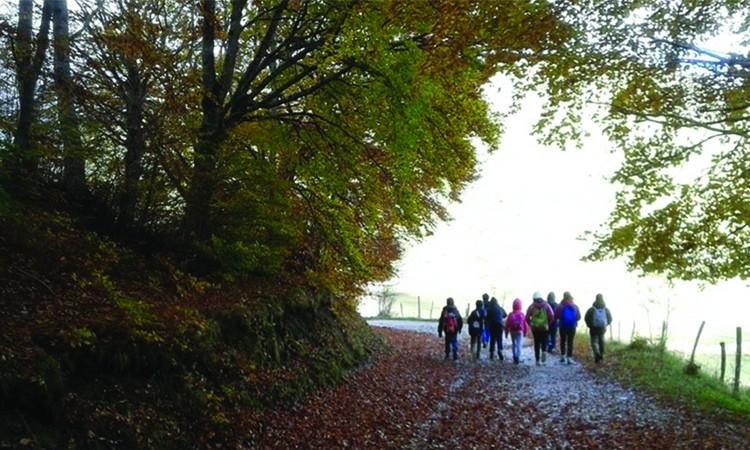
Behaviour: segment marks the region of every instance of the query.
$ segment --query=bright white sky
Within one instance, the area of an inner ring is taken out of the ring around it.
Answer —
[[[589,251],[590,244],[578,239],[585,231],[595,231],[607,218],[613,206],[615,189],[606,179],[619,167],[620,157],[592,123],[588,128],[591,132],[582,149],[561,150],[542,146],[530,132],[542,105],[537,97],[524,102],[525,108],[507,121],[501,149],[491,155],[479,148],[480,178],[465,190],[461,202],[450,206],[452,221],[438,224],[433,235],[410,245],[398,265],[398,277],[391,281],[394,291],[443,306],[445,297],[454,296],[462,311],[465,303],[476,301],[484,291],[494,295],[508,306],[513,298],[520,297],[527,306],[534,291],[555,291],[559,299],[565,290],[571,291],[584,311],[592,303],[597,292],[603,293],[617,321],[622,321],[622,337],[628,336],[635,319],[639,333],[648,336],[648,320],[650,315],[652,332],[657,335],[668,304],[671,309],[670,328],[674,347],[689,347],[702,319],[708,320],[704,334],[709,339],[732,334],[741,319],[749,335],[750,290],[744,282],[729,282],[701,291],[696,284],[681,283],[671,288],[655,277],[642,278],[627,272],[622,261],[586,263],[579,260]],[[498,79],[486,89],[489,101],[498,110],[507,106],[511,94],[509,85]],[[362,307],[363,314],[374,314],[371,303],[365,302]]]

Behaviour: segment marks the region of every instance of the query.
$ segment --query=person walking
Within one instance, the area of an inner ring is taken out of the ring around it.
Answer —
[[[539,292],[534,292],[533,297],[533,301],[527,310],[526,315],[526,320],[530,327],[532,332],[534,343],[534,352],[536,365],[545,364],[547,351],[548,339],[548,334],[551,324],[555,320],[555,316],[554,312]]]
[[[524,313],[522,311],[522,302],[520,298],[516,298],[513,302],[513,311],[508,317],[506,323],[505,332],[506,338],[510,334],[512,344],[513,360],[514,364],[519,364],[522,357],[522,345],[523,337],[528,335],[528,325],[526,321]]]
[[[570,292],[566,291],[563,295],[563,300],[558,306],[555,312],[555,317],[559,319],[560,343],[561,357],[559,362],[567,362],[567,364],[572,364],[573,343],[576,332],[577,324],[581,317],[579,309],[574,300]]]
[[[476,359],[480,360],[480,353],[482,346],[481,340],[486,328],[485,321],[486,313],[481,300],[476,300],[476,307],[467,318],[469,334],[470,336],[470,350],[472,354],[475,354]]]
[[[555,317],[550,326],[548,336],[548,340],[547,351],[551,354],[555,352],[556,344],[556,338],[559,326],[559,321],[557,317]],[[547,302],[552,310],[555,311],[558,305],[556,301],[556,297],[554,292],[549,292],[547,296]]]
[[[489,334],[489,356],[491,360],[494,359],[495,346],[497,350],[498,359],[502,361],[504,359],[502,351],[503,347],[503,332],[504,322],[507,315],[506,311],[499,305],[497,299],[492,297],[487,308],[486,321],[486,328]]]
[[[459,311],[455,306],[453,298],[449,297],[446,301],[446,306],[442,309],[438,325],[438,334],[441,338],[445,333],[445,359],[447,360],[452,350],[453,359],[458,360],[458,336],[461,332],[463,324],[462,318]]]
[[[603,295],[600,293],[596,295],[594,303],[587,311],[585,315],[584,320],[588,328],[591,342],[591,348],[595,358],[596,363],[603,362],[605,342],[605,335],[607,327],[612,323],[612,316],[603,299]]]
[[[489,335],[489,331],[486,329],[484,329],[481,336],[482,346],[484,348],[486,348],[490,338]],[[487,310],[489,306],[490,299],[488,294],[485,292],[482,296],[482,301],[484,310],[487,311]]]

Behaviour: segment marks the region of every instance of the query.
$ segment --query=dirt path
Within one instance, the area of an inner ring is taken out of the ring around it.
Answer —
[[[660,405],[649,397],[590,373],[581,364],[563,365],[553,358],[544,366],[533,366],[533,350],[525,348],[525,361],[518,366],[508,362],[509,348],[505,349],[506,361],[472,360],[468,355],[466,341],[461,342],[463,354],[457,362],[442,360],[441,341],[427,325],[419,324],[412,328],[434,334],[377,329],[395,349],[392,353],[382,356],[369,368],[358,371],[339,387],[324,392],[288,411],[274,411],[248,425],[251,435],[243,444],[243,448],[276,448],[329,449],[333,448],[486,449],[523,448],[558,449],[600,448],[605,449],[685,449],[708,448],[741,449],[750,447],[750,425],[745,428],[721,424],[715,419]],[[403,321],[398,327],[408,328]]]

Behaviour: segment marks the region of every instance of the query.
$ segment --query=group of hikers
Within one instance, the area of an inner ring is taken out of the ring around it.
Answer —
[[[489,346],[489,359],[494,359],[496,348],[499,361],[503,359],[503,336],[510,337],[514,364],[519,364],[522,359],[522,340],[532,332],[536,365],[546,364],[547,354],[556,352],[556,338],[559,331],[560,353],[560,363],[572,364],[573,344],[578,323],[581,319],[581,315],[572,295],[566,291],[562,300],[558,305],[554,292],[550,292],[545,300],[539,292],[534,292],[532,302],[524,314],[521,298],[516,298],[513,302],[513,310],[509,315],[494,297],[490,298],[488,294],[484,293],[481,300],[476,300],[476,307],[467,317],[471,354],[480,359],[481,349]],[[602,294],[597,294],[594,303],[587,311],[584,317],[584,321],[589,330],[592,350],[597,364],[604,360],[604,338],[606,330],[612,321],[611,314],[604,301]],[[455,305],[453,298],[449,297],[438,321],[438,336],[445,336],[445,359],[449,359],[451,352],[454,360],[458,359],[458,337],[464,325],[462,317]]]

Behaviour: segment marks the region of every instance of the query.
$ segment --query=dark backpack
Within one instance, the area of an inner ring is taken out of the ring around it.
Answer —
[[[571,304],[565,303],[562,308],[561,314],[560,326],[564,328],[572,328],[576,326],[577,322],[577,318],[576,311],[575,307]]]
[[[482,329],[482,314],[481,310],[475,310],[472,314],[469,319],[469,326],[472,331],[478,331]]]
[[[456,315],[454,312],[449,310],[446,313],[443,319],[443,330],[447,333],[453,334],[457,332],[458,327],[458,323]]]

